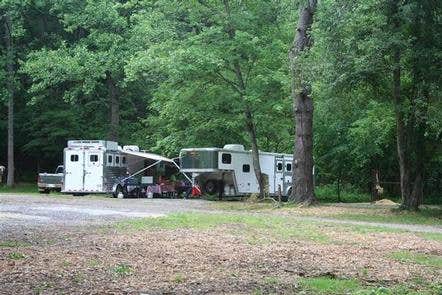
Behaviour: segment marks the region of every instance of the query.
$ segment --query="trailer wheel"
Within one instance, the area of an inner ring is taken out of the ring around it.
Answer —
[[[205,183],[204,187],[204,191],[209,194],[214,194],[218,192],[218,188],[217,181],[215,180],[207,180]]]
[[[114,197],[117,198],[124,198],[126,197],[126,193],[125,195],[124,190],[122,186],[120,185],[118,185],[114,193],[113,194]]]

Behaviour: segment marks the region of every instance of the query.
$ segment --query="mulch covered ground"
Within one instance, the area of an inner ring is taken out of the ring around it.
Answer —
[[[114,293],[152,294],[179,293],[249,293],[259,290],[264,293],[292,293],[299,290],[298,279],[304,277],[326,276],[341,278],[356,278],[369,285],[377,286],[381,285],[388,286],[408,282],[417,278],[424,282],[442,283],[442,269],[411,263],[402,263],[388,257],[388,253],[405,250],[442,256],[442,244],[436,241],[426,240],[412,234],[396,233],[362,233],[338,231],[328,233],[333,243],[321,243],[289,239],[284,240],[262,237],[261,242],[251,243],[244,237],[233,232],[225,225],[214,229],[200,231],[179,229],[173,230],[117,231],[111,228],[68,229],[52,230],[20,237],[23,242],[29,241],[30,245],[23,244],[16,247],[0,247],[0,294],[43,293],[47,294]],[[10,253],[21,253],[25,256],[19,259]]]

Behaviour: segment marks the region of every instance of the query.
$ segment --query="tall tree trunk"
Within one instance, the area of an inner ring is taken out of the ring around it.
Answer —
[[[290,66],[292,77],[292,82],[291,86],[292,92],[294,122],[296,127],[295,136],[293,164],[294,170],[292,181],[293,184],[292,193],[289,199],[295,202],[309,205],[315,202],[313,175],[313,101],[310,92],[310,86],[303,79],[300,62],[301,55],[310,49],[312,42],[311,36],[309,34],[317,4],[317,0],[310,0],[300,9],[298,22],[292,47],[289,53]]]
[[[120,114],[120,109],[119,92],[115,82],[110,72],[106,72],[106,81],[109,93],[110,113],[110,122],[109,139],[114,141],[118,141],[119,137]]]
[[[236,87],[235,87],[239,94],[243,104],[244,109],[245,123],[246,130],[250,137],[252,150],[252,161],[255,175],[258,183],[259,189],[259,194],[260,198],[265,198],[265,190],[263,178],[260,165],[259,155],[259,151],[256,134],[256,127],[254,123],[252,111],[249,104],[245,99],[246,87],[240,64],[237,58],[233,63],[234,70],[236,79]],[[229,19],[227,30],[230,39],[234,39],[235,35],[235,29],[230,21],[231,13],[229,4],[229,0],[223,0],[225,11]]]
[[[417,108],[413,102],[414,98],[411,99],[412,103],[411,112],[406,110],[405,100],[401,93],[401,49],[399,45],[395,45],[392,50],[393,60],[393,91],[392,95],[395,108],[396,124],[397,131],[396,132],[397,148],[400,172],[401,200],[402,198],[401,208],[414,211],[418,210],[423,198],[423,146],[420,145],[421,141],[419,140],[420,136],[416,130],[418,129],[415,125],[415,120],[414,116]],[[391,1],[392,16],[391,18],[393,27],[396,31],[400,31],[400,20],[398,14],[399,9],[397,1]]]
[[[401,90],[400,49],[396,48],[393,54],[394,61],[393,78],[393,97],[395,108],[397,134],[396,135],[398,156],[400,171],[400,181],[402,202],[401,207],[405,209],[414,210],[418,210],[420,203],[422,188],[422,169],[418,168],[422,165],[421,159],[411,159],[413,153],[421,153],[417,150],[413,151],[412,145],[410,142],[412,136],[410,127],[410,123],[406,124],[404,110],[405,107],[402,100]],[[414,169],[416,173],[412,173]],[[412,162],[414,162],[414,168]]]
[[[14,94],[14,51],[12,37],[12,22],[10,17],[7,13],[5,16],[5,36],[7,52],[7,88],[9,97],[8,102],[8,140],[7,147],[8,153],[7,182],[7,186],[12,186],[15,184],[14,175],[15,171],[14,156]]]

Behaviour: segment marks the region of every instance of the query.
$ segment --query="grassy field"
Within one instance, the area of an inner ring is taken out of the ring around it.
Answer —
[[[300,208],[295,205],[288,203],[282,203],[279,207],[275,207],[275,204],[267,202],[213,202],[214,208],[228,211],[249,212],[271,212],[275,213],[280,212],[283,214],[291,214],[301,216],[312,216],[345,220],[363,221],[385,223],[414,224],[442,226],[442,206],[422,206],[419,212],[410,212],[397,209],[399,206],[391,205],[375,205],[368,203],[340,204],[322,204],[308,208]]]
[[[18,183],[13,187],[9,187],[3,184],[4,185],[0,185],[0,193],[24,193],[28,194],[33,193],[38,193],[37,183]]]

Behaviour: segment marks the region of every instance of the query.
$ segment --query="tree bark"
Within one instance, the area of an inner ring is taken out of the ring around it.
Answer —
[[[7,88],[9,96],[8,103],[8,137],[7,148],[8,152],[7,159],[8,162],[7,166],[7,186],[14,186],[15,182],[14,175],[15,171],[14,156],[14,94],[14,52],[12,36],[12,22],[10,17],[7,13],[5,16],[5,37],[7,53]]]
[[[293,187],[290,199],[292,201],[309,205],[316,202],[314,193],[313,170],[313,101],[310,92],[310,87],[303,79],[303,74],[301,68],[301,64],[299,60],[302,54],[310,49],[312,41],[309,31],[313,23],[313,19],[317,4],[317,0],[309,0],[305,6],[301,7],[299,14],[299,18],[292,47],[289,52],[290,66],[292,78],[292,82],[291,86],[292,92],[294,122],[296,127],[295,132],[295,138],[293,164],[294,170],[292,181]]]
[[[240,64],[238,59],[234,59],[233,66],[234,70],[236,79],[236,85],[235,90],[238,92],[243,104],[244,108],[245,124],[246,130],[250,137],[252,150],[252,161],[255,175],[258,183],[259,189],[259,195],[262,200],[265,196],[265,190],[263,178],[260,165],[258,142],[257,144],[256,127],[253,118],[253,114],[249,104],[245,98],[246,91],[246,87]],[[235,29],[232,24],[230,20],[231,14],[230,8],[228,0],[223,0],[225,11],[229,19],[227,30],[230,39],[234,39],[235,35]]]
[[[118,141],[119,137],[120,112],[119,92],[115,82],[110,72],[106,72],[106,81],[109,93],[110,113],[110,122],[109,139],[114,141]]]
[[[392,95],[395,108],[396,124],[396,132],[397,148],[400,171],[401,201],[401,208],[416,211],[418,210],[423,198],[423,146],[420,139],[423,133],[419,134],[419,126],[415,126],[416,124],[414,116],[416,111],[415,106],[413,102],[414,98],[411,99],[411,112],[408,112],[409,116],[406,116],[407,113],[404,99],[401,93],[401,48],[397,45],[392,48],[393,64],[393,91]],[[397,32],[400,28],[400,21],[398,15],[398,2],[392,1],[392,21],[393,27]]]

